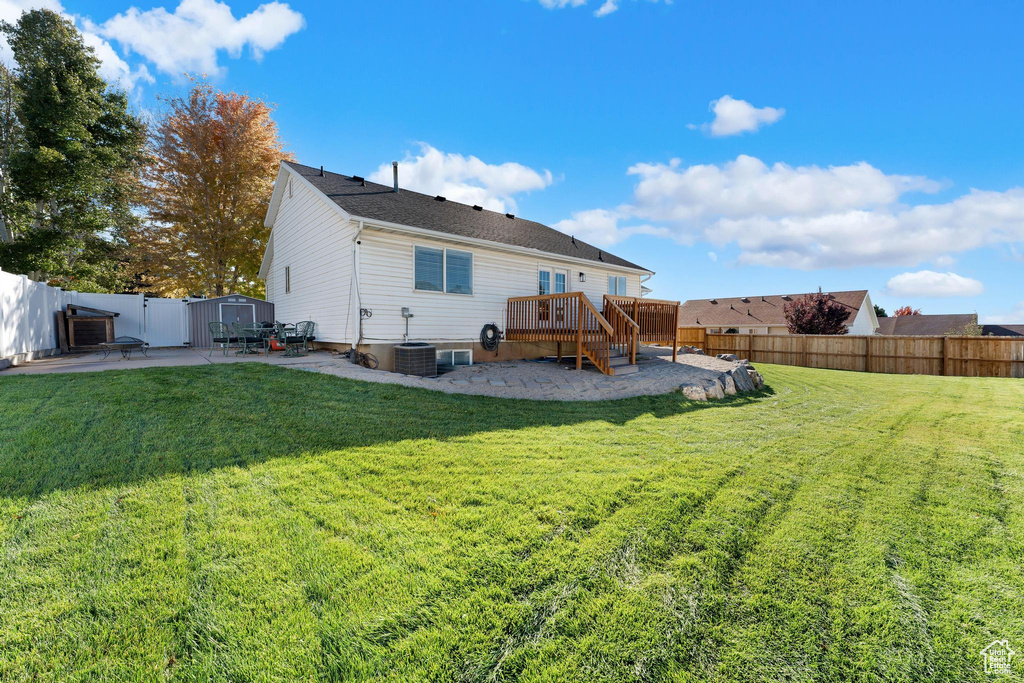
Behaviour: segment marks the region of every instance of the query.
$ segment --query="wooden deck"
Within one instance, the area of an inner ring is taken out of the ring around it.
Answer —
[[[508,302],[505,339],[509,341],[538,342],[557,342],[559,358],[563,343],[575,344],[577,368],[581,369],[584,356],[602,372],[609,375],[624,374],[636,371],[636,353],[641,343],[674,343],[678,319],[678,302],[605,295],[601,311],[581,292],[566,293],[510,298]]]

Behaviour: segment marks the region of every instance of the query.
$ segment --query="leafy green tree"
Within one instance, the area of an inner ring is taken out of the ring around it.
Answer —
[[[99,61],[92,48],[86,46],[74,24],[48,9],[25,12],[16,24],[1,23],[15,58],[13,103],[17,118],[16,135],[6,156],[5,183],[10,188],[10,205],[4,213],[6,244],[0,246],[0,265],[5,269],[39,274],[50,283],[81,290],[118,291],[124,286],[126,249],[122,234],[138,221],[131,208],[139,190],[139,180],[144,160],[145,127],[131,112],[125,92],[110,88],[98,74]]]
[[[886,312],[884,308],[876,304],[873,304],[874,310],[876,317],[881,318],[888,317]]]

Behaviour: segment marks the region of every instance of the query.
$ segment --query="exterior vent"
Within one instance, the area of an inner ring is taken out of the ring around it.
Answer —
[[[483,209],[483,207],[479,205],[474,205],[472,208],[477,211],[482,211]]]
[[[718,303],[716,299],[711,299],[709,300],[711,304],[716,304]]]
[[[357,182],[364,183],[365,181],[366,180],[362,177],[357,175],[352,175],[352,180]]]
[[[446,198],[443,196],[437,195],[439,196],[435,196],[435,200],[438,201],[442,202],[446,201]]]
[[[394,346],[394,372],[402,374],[429,377],[437,376],[437,353],[434,346],[424,343],[405,343]]]
[[[509,213],[505,213],[506,217],[510,219],[514,219],[515,218],[514,214]]]
[[[750,299],[746,297],[742,297],[741,300],[744,303],[750,303]]]

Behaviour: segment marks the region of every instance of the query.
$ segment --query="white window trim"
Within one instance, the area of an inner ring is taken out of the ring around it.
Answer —
[[[429,295],[448,295],[466,297],[474,297],[476,293],[475,278],[476,273],[475,264],[475,253],[468,249],[455,248],[422,243],[414,243],[412,253],[412,290],[414,294]],[[415,255],[417,247],[442,251],[442,279],[440,291],[421,289],[416,287]],[[447,292],[447,282],[448,250],[456,251],[470,256],[471,272],[471,292],[467,294],[458,292]]]
[[[438,349],[436,353],[437,355],[444,354],[451,354],[452,361],[454,361],[454,353],[460,353],[464,352],[469,354],[469,362],[468,366],[472,366],[474,363],[473,352],[473,348],[467,348],[463,349]],[[454,365],[454,362],[450,364]]]

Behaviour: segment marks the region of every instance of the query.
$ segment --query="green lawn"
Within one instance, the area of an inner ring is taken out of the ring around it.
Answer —
[[[707,680],[985,680],[978,651],[998,636],[1024,653],[1024,380],[887,376],[762,366],[770,390],[703,405],[673,395],[593,404],[536,403],[447,395],[251,364],[0,379],[0,680]]]

